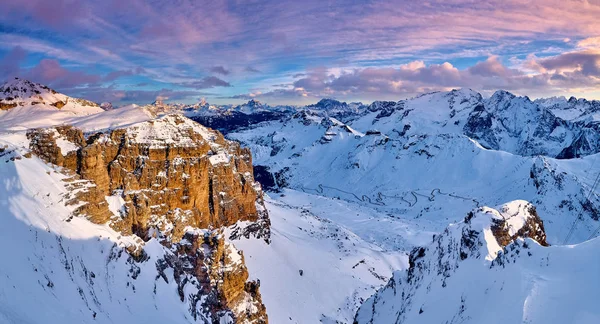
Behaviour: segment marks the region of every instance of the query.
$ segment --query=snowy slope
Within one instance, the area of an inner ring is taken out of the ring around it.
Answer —
[[[356,323],[569,323],[599,323],[600,315],[594,302],[600,297],[598,273],[600,266],[598,255],[599,239],[572,246],[542,246],[543,238],[539,236],[540,227],[527,229],[538,233],[524,232],[525,224],[537,226],[526,201],[515,201],[495,209],[487,208],[480,209],[460,223],[451,226],[426,247],[413,250],[410,257],[411,266],[408,270],[398,271],[386,286],[362,305],[356,317]],[[503,229],[513,237],[506,243],[499,236]]]
[[[317,194],[358,202],[383,212],[410,219],[423,219],[429,221],[427,230],[440,231],[450,222],[459,220],[448,215],[447,208],[464,213],[479,205],[496,205],[519,198],[534,202],[546,220],[550,242],[562,242],[579,212],[583,215],[578,225],[572,242],[580,242],[587,238],[597,225],[599,201],[597,195],[587,196],[599,169],[598,155],[589,156],[584,159],[562,160],[538,157],[532,158],[486,149],[466,136],[451,133],[453,127],[445,134],[432,135],[420,133],[400,137],[368,129],[355,122],[352,128],[368,135],[358,136],[342,126],[332,126],[321,117],[305,114],[285,121],[268,123],[256,128],[229,134],[230,138],[237,139],[251,148],[255,164],[267,166],[279,185]]]
[[[74,206],[63,206],[69,178],[35,157],[28,158],[25,129],[69,123],[90,134],[126,125],[136,141],[161,146],[188,141],[184,129],[205,129],[187,120],[177,122],[164,114],[180,112],[221,131],[251,148],[256,172],[273,182],[265,204],[271,219],[271,243],[246,237],[227,244],[233,258],[238,258],[235,247],[243,252],[251,279],[260,279],[260,291],[271,323],[352,323],[360,304],[358,322],[395,323],[402,309],[403,323],[502,323],[596,323],[599,317],[591,302],[598,299],[598,240],[586,241],[600,225],[600,201],[594,185],[600,168],[594,104],[565,104],[562,98],[536,102],[501,91],[487,99],[470,89],[437,92],[395,102],[375,102],[369,106],[342,103],[328,99],[310,107],[275,108],[253,101],[240,106],[168,105],[160,102],[142,107],[134,105],[103,111],[72,110],[31,103],[0,111],[0,209],[0,244],[15,248],[0,250],[4,266],[0,268],[0,322],[37,323],[53,318],[65,323],[194,322],[173,281],[158,280],[156,261],[172,253],[154,240],[144,243],[134,237],[122,236],[110,229],[70,215]],[[531,217],[527,201],[533,203],[543,221],[549,247],[540,245],[529,238],[515,237]],[[407,271],[414,262],[414,247],[426,246],[424,262],[433,265],[407,287]],[[472,231],[480,244],[462,260],[457,248],[465,230]],[[492,221],[507,218],[508,245],[491,231]],[[133,263],[122,247],[144,250],[151,259]],[[123,205],[117,195],[108,197],[109,209],[118,214]],[[73,149],[72,144],[57,136],[61,152]],[[411,293],[410,302],[393,293],[394,287]],[[470,210],[477,210],[475,221],[466,224],[463,220]],[[213,163],[229,161],[226,155],[216,154]],[[435,265],[441,256],[450,268]],[[31,313],[32,300],[40,309]],[[20,98],[32,98],[27,89]],[[377,314],[368,311],[376,304]]]
[[[65,206],[64,199],[68,191],[65,187],[67,177],[36,157],[26,158],[24,152],[1,139],[0,145],[9,145],[1,154],[0,178],[2,182],[0,189],[0,247],[0,257],[3,261],[0,270],[0,323],[121,323],[135,321],[149,323],[168,322],[191,323],[192,319],[186,304],[179,300],[176,283],[159,280],[155,262],[169,252],[156,241],[146,242],[144,249],[149,255],[148,262],[134,262],[124,248],[142,246],[140,238],[122,236],[105,225],[96,225],[82,218],[68,218],[75,206]]]
[[[79,117],[104,112],[104,110],[94,103],[83,99],[73,98],[57,92],[43,85],[31,82],[26,80],[16,78],[7,82],[0,87],[0,129],[9,130],[15,130],[33,127],[40,127],[70,122]]]
[[[288,204],[289,199],[277,195],[266,201],[272,224],[271,244],[267,245],[264,241],[247,239],[233,243],[244,252],[251,276],[260,279],[262,296],[269,314],[269,320],[273,323],[350,323],[358,306],[378,288],[385,284],[394,269],[402,269],[408,266],[405,253],[395,250],[385,249],[375,244],[366,242],[364,235],[356,235],[348,225],[330,218],[330,210],[326,207],[329,203],[345,205],[331,200],[307,196],[291,191],[286,191],[286,196],[291,195],[292,202],[299,203],[295,197],[322,200],[318,206]],[[353,213],[359,218],[366,219],[368,210],[358,210]]]

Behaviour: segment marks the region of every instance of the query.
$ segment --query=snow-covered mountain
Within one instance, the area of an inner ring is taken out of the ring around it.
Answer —
[[[202,124],[218,130],[224,133],[228,133],[229,131],[245,127],[267,121],[280,119],[290,113],[294,112],[296,108],[292,106],[270,106],[253,99],[244,104],[236,106],[214,106],[207,103],[198,107],[185,107],[183,113],[188,117]]]
[[[488,99],[469,89],[431,93],[400,101],[377,101],[369,105],[343,103],[329,99],[306,107],[272,106],[256,101],[241,105],[211,105],[204,101],[194,105],[156,103],[90,111],[77,105],[67,112],[52,105],[54,98],[35,105],[31,101],[44,87],[20,80],[23,105],[0,112],[0,206],[0,244],[6,248],[0,249],[0,322],[15,323],[65,322],[70,323],[172,322],[179,323],[265,323],[341,323],[429,323],[527,322],[532,323],[597,323],[600,313],[591,306],[600,285],[594,275],[600,269],[596,235],[600,226],[600,200],[596,192],[599,170],[594,103],[563,104],[572,101],[560,98],[533,101],[501,90]],[[30,313],[31,300],[41,307]]]
[[[514,201],[495,208],[483,207],[469,213],[462,222],[451,225],[439,235],[435,236],[429,245],[412,250],[409,257],[410,268],[396,272],[387,284],[361,306],[354,323],[572,323],[597,323],[600,319],[595,302],[600,297],[600,280],[597,275],[600,270],[600,263],[597,258],[590,259],[591,255],[597,255],[600,238],[574,246],[548,246],[545,240],[544,227],[533,206],[525,201]]]
[[[243,238],[269,242],[270,232],[268,213],[264,206],[260,185],[253,180],[250,152],[236,143],[225,140],[222,135],[178,114],[162,114],[134,105],[88,115],[75,113],[66,125],[61,111],[47,109],[47,114],[36,117],[37,111],[25,103],[19,129],[0,128],[0,167],[1,241],[0,256],[3,260],[0,283],[0,323],[38,323],[45,322],[90,323],[159,322],[192,323],[267,323],[267,316],[257,281],[250,280],[243,254],[233,246],[232,240]],[[36,312],[30,312],[31,302],[36,303]],[[224,232],[225,227],[231,227],[227,236]]]
[[[83,99],[73,98],[57,92],[43,85],[31,82],[23,79],[15,78],[3,84],[0,88],[0,128],[7,129],[14,129],[30,127],[38,125],[42,126],[49,120],[53,120],[53,123],[67,122],[81,116],[96,114],[105,111],[95,103]]]
[[[325,98],[314,104],[306,106],[306,109],[320,111],[325,113],[329,116],[337,118],[345,121],[349,118],[353,118],[362,113],[365,109],[365,105],[359,102],[348,103],[329,98]]]

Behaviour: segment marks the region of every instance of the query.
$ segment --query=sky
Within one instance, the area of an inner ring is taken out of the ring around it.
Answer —
[[[160,99],[175,102],[193,103],[203,98],[215,104],[238,103],[253,99],[273,104],[305,104],[315,102],[324,97],[347,101],[399,100],[425,92],[470,88],[488,95],[499,89],[530,97],[571,96],[600,100],[600,0],[500,0],[362,1],[306,0],[302,1],[202,0],[2,0],[0,14],[0,80],[20,77],[44,84],[68,95],[112,104],[147,103]]]

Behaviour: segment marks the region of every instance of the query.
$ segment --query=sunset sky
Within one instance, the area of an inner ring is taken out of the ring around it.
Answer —
[[[466,87],[488,94],[500,88],[531,97],[572,95],[600,100],[600,0],[568,1],[551,0],[527,1],[506,0],[500,1],[435,0],[431,1],[339,1],[317,0],[298,1],[142,0],[73,1],[59,0],[3,0],[0,12],[0,80],[18,76],[48,85],[69,95],[118,104],[133,102],[148,103],[160,97],[173,101],[192,103],[204,97],[211,103],[238,103],[254,98],[272,104],[306,104],[327,97],[348,101],[398,100],[424,92]]]

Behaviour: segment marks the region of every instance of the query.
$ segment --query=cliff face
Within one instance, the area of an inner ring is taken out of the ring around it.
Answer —
[[[167,237],[175,242],[180,241],[186,226],[201,228],[213,228],[232,225],[239,221],[262,222],[265,226],[257,235],[268,240],[268,219],[262,200],[262,193],[259,184],[254,182],[251,155],[248,149],[243,149],[238,144],[225,140],[221,134],[203,127],[180,115],[171,115],[126,128],[91,135],[86,140],[81,130],[71,127],[32,130],[28,134],[31,150],[46,161],[68,169],[83,179],[92,181],[96,186],[79,193],[77,198],[86,203],[79,208],[77,214],[86,216],[95,223],[110,223],[112,227],[125,234],[135,234],[145,239],[151,236]],[[120,206],[111,212],[108,201],[121,201]]]
[[[181,301],[187,303],[194,319],[206,323],[249,323],[264,324],[268,323],[265,306],[262,304],[259,289],[260,283],[253,281],[248,281],[248,273],[242,252],[226,241],[218,231],[210,231],[196,230],[185,234],[180,244],[171,246],[171,252],[157,262],[157,269],[161,278],[166,282],[170,281],[168,273],[172,271]]]
[[[67,185],[71,192],[66,202],[77,206],[73,216],[84,216],[94,223],[107,224],[124,235],[136,235],[146,242],[154,238],[172,252],[156,262],[157,269],[165,281],[173,280],[177,283],[181,300],[189,304],[189,309],[194,318],[208,322],[243,323],[267,323],[267,315],[256,282],[249,281],[242,254],[224,239],[217,228],[234,225],[232,238],[251,235],[269,242],[270,236],[270,223],[263,201],[260,185],[254,181],[251,154],[237,143],[228,141],[219,133],[204,127],[180,115],[168,115],[161,118],[120,129],[85,136],[82,130],[69,126],[30,130],[27,134],[32,152],[47,162],[63,167],[63,172],[70,174]],[[138,248],[128,250],[137,262],[145,262],[148,258],[147,251]]]

